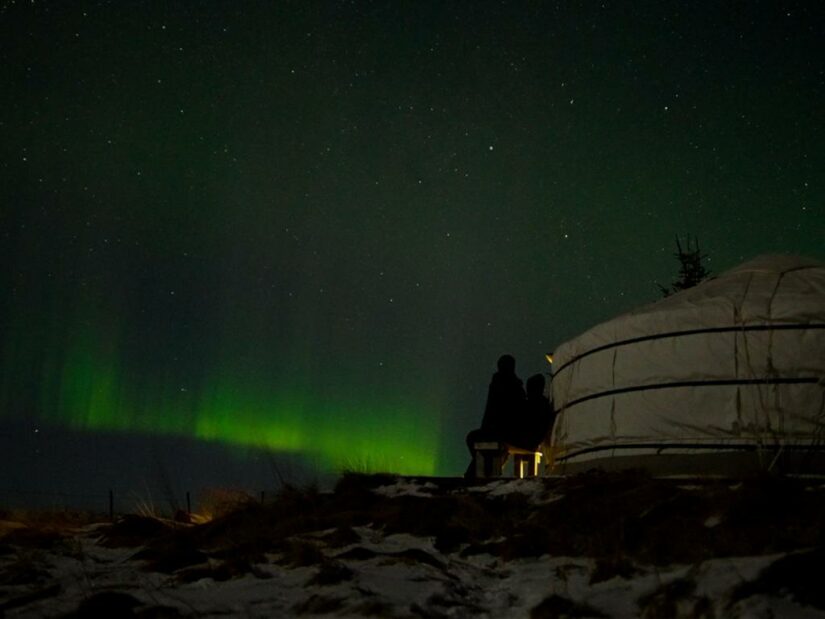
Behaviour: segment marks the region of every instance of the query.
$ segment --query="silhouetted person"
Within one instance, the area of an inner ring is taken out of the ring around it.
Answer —
[[[526,385],[526,399],[522,414],[517,420],[511,436],[512,444],[523,449],[536,450],[549,434],[555,419],[555,413],[549,399],[544,395],[545,379],[542,374],[535,374],[528,379]]]
[[[498,370],[493,376],[490,384],[481,428],[468,433],[466,440],[471,456],[471,462],[464,477],[473,477],[475,472],[473,459],[476,455],[472,445],[477,442],[508,442],[514,418],[524,408],[526,397],[522,382],[515,373],[515,359],[511,355],[505,354],[500,357],[497,364]]]
[[[496,435],[502,436],[507,434],[508,428],[513,421],[513,417],[525,402],[525,391],[522,382],[515,373],[515,359],[510,355],[502,355],[499,359],[497,364],[498,370],[493,376],[490,384],[483,418],[480,430]]]

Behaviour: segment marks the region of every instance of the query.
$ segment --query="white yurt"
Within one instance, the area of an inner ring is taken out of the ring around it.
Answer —
[[[758,257],[699,285],[607,321],[558,347],[554,354],[552,393],[558,416],[549,441],[550,473],[563,475],[592,469],[643,468],[660,475],[739,475],[768,470],[793,474],[825,473],[825,263],[801,257],[772,255]]]

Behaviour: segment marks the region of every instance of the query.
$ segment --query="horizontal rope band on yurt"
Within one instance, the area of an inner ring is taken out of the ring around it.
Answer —
[[[807,330],[825,329],[825,324],[815,323],[811,324],[773,325],[761,325],[716,327],[668,332],[623,340],[597,347],[575,356],[563,364],[553,372],[553,379],[570,366],[584,358],[593,354],[614,348],[637,343],[668,338],[705,334],[735,332]]]
[[[568,403],[557,410],[559,414],[579,404],[594,399],[627,393],[643,391],[687,387],[751,386],[791,384],[816,384],[821,380],[816,377],[792,377],[786,378],[738,379],[694,381],[686,381],[635,386],[616,389],[595,393],[579,398]]]
[[[554,456],[554,461],[563,462],[584,455],[602,451],[627,450],[654,450],[658,453],[667,450],[677,449],[694,450],[711,450],[746,451],[750,452],[759,451],[775,452],[780,450],[821,452],[825,450],[825,444],[773,444],[737,443],[641,443],[613,444],[590,447]]]

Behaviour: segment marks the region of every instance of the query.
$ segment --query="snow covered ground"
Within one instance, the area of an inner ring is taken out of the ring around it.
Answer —
[[[271,546],[236,524],[202,525],[207,534],[196,537],[199,527],[155,528],[134,518],[128,531],[146,530],[146,544],[135,544],[124,533],[126,525],[93,524],[55,535],[25,536],[19,524],[0,525],[0,617],[110,616],[193,617],[497,617],[825,617],[825,605],[817,587],[789,587],[781,575],[803,573],[809,564],[818,579],[819,550],[803,548],[765,554],[711,558],[687,563],[647,564],[632,557],[590,557],[508,551],[506,534],[479,544],[471,540],[452,543],[443,536],[400,531],[395,517],[412,518],[411,531],[418,516],[451,519],[452,513],[426,514],[428,502],[436,511],[456,504],[439,504],[437,499],[461,500],[482,510],[489,507],[499,519],[508,517],[507,499],[530,517],[563,502],[565,489],[543,480],[499,480],[472,486],[455,483],[445,487],[433,482],[397,478],[377,481],[363,491],[369,492],[371,522],[340,526],[341,503],[335,504],[337,526],[328,528],[319,505],[327,500],[321,495],[301,516],[255,512],[282,533],[286,521],[295,516],[301,524],[289,524],[290,534]],[[172,562],[158,544],[172,534],[194,542],[176,546]],[[723,526],[726,516],[698,517],[709,533]],[[241,558],[229,551],[242,548]],[[702,492],[685,488],[680,493]]]

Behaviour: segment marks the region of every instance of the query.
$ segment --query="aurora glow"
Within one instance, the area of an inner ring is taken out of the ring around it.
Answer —
[[[67,338],[61,360],[46,358],[31,361],[33,365],[41,364],[40,379],[33,403],[45,421],[64,423],[75,429],[135,432],[158,435],[177,435],[247,447],[305,454],[334,469],[385,470],[410,474],[435,474],[439,429],[437,425],[420,423],[421,410],[401,401],[362,397],[351,401],[342,393],[333,400],[323,400],[315,393],[262,380],[258,385],[250,378],[224,371],[223,375],[206,379],[203,387],[190,390],[160,376],[130,379],[114,341],[95,333],[91,327],[81,327]],[[4,380],[3,397],[8,403],[20,390]],[[12,350],[27,343],[20,341]],[[434,414],[423,412],[431,420]]]
[[[479,422],[496,358],[513,353],[521,378],[547,370],[545,358],[559,343],[624,310],[653,300],[675,273],[674,235],[698,236],[716,274],[756,254],[783,252],[825,258],[825,135],[825,4],[813,2],[708,3],[690,8],[680,2],[453,3],[423,2],[47,2],[0,2],[0,445],[9,461],[3,486],[48,486],[61,470],[86,464],[85,475],[132,480],[147,461],[172,459],[181,478],[194,469],[207,484],[222,471],[203,451],[188,463],[190,443],[236,453],[239,479],[262,452],[311,460],[327,470],[347,466],[441,475],[458,474],[466,464],[464,435]],[[122,439],[132,453],[114,459],[106,444]]]

